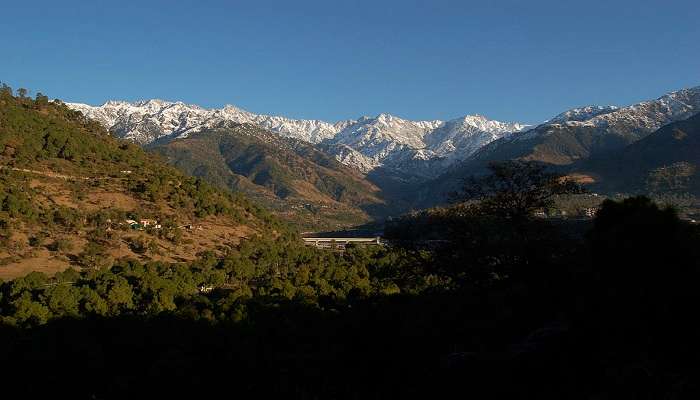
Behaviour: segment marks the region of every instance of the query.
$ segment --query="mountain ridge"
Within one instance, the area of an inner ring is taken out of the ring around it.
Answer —
[[[622,191],[630,193],[657,194],[690,194],[694,196],[700,196],[700,129],[700,112],[687,119],[671,123],[640,140],[611,155],[593,157],[571,166],[571,171],[591,176],[595,181],[594,188],[604,191]]]
[[[466,116],[448,121],[411,121],[385,113],[372,117],[364,116],[354,120],[347,120],[331,123],[319,120],[306,120],[252,113],[232,105],[227,105],[220,109],[206,109],[196,105],[152,99],[134,102],[109,101],[100,106],[93,106],[77,103],[66,103],[72,108],[99,122],[116,136],[144,145],[166,137],[185,137],[191,134],[214,127],[222,122],[251,123],[285,137],[295,138],[316,145],[321,145],[342,163],[366,173],[380,166],[399,168],[406,166],[395,160],[445,158],[449,162],[465,158],[485,143],[523,129],[526,125],[518,123],[506,123],[487,119],[482,116]],[[349,149],[353,150],[351,158],[347,156]],[[442,143],[435,138],[445,137]]]
[[[445,201],[446,194],[456,190],[462,180],[471,175],[484,173],[488,163],[516,159],[545,163],[562,168],[592,157],[600,157],[618,152],[669,124],[687,119],[700,112],[700,85],[667,93],[654,100],[643,101],[625,107],[609,106],[594,106],[575,108],[562,113],[546,122],[519,133],[494,140],[481,147],[470,157],[447,167],[443,173],[423,185],[421,192],[416,194],[416,205],[422,207]]]
[[[227,122],[216,127],[192,134],[187,137],[156,141],[146,146],[147,150],[158,154],[187,174],[202,178],[218,186],[241,192],[272,210],[279,216],[292,222],[303,229],[339,229],[357,223],[369,221],[368,211],[375,212],[387,207],[380,195],[380,189],[370,182],[359,172],[342,164],[311,144],[295,139],[282,137],[250,123],[242,124]]]

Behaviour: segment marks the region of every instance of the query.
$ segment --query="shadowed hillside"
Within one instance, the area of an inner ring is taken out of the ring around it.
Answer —
[[[592,176],[596,181],[594,187],[601,191],[614,191],[631,193],[678,194],[688,193],[700,197],[700,118],[700,114],[685,120],[670,124],[637,142],[612,155],[595,157],[572,166],[572,170]]]

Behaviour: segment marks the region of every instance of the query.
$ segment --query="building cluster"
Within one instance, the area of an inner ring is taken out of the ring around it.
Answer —
[[[543,210],[539,210],[534,213],[534,215],[539,218],[566,218],[569,216],[567,211],[563,210],[552,210],[548,212]],[[581,210],[580,209],[580,213],[577,213],[576,216],[581,216],[587,218],[594,218],[596,215],[599,209],[598,207],[588,207]]]
[[[138,230],[143,230],[147,228],[160,229],[163,227],[157,220],[153,219],[142,219],[136,220],[130,219],[126,219],[125,222],[127,224],[133,229]]]
[[[593,218],[595,217],[598,211],[598,207],[591,207],[584,209],[584,214],[586,217]]]

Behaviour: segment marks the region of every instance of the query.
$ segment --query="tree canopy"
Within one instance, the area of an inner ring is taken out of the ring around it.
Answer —
[[[583,193],[582,187],[574,181],[561,174],[550,172],[545,164],[533,162],[516,160],[493,162],[489,164],[490,175],[478,177],[473,176],[464,181],[462,190],[453,195],[453,201],[458,203],[475,202],[474,206],[483,214],[510,219],[522,219],[530,217],[536,212],[549,209],[553,206],[556,196]]]

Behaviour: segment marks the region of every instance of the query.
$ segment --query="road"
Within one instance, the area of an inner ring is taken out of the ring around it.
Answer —
[[[68,180],[99,180],[110,179],[110,177],[88,177],[76,176],[60,174],[54,172],[48,171],[42,171],[20,168],[4,166],[0,166],[0,169],[8,170],[27,173],[45,176],[48,177],[61,179]]]
[[[318,248],[328,248],[339,247],[343,248],[349,244],[379,245],[384,245],[380,237],[306,237],[302,239],[306,245],[312,245]]]

